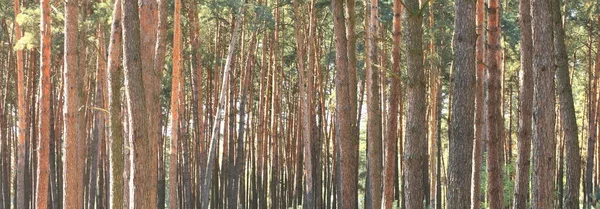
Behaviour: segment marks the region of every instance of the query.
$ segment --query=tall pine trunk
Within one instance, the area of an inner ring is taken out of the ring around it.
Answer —
[[[532,9],[533,55],[534,91],[533,124],[534,122],[533,137],[533,160],[532,193],[531,200],[533,209],[554,208],[554,180],[556,163],[555,112],[555,87],[554,83],[555,69],[555,65],[553,45],[553,28],[551,12],[552,0],[533,0],[531,5]]]
[[[152,147],[152,142],[148,135],[148,121],[144,88],[144,83],[142,67],[142,59],[140,53],[140,24],[137,0],[122,0],[122,6],[123,28],[123,57],[125,81],[125,93],[127,102],[128,120],[128,138],[133,144],[133,153],[132,172],[134,188],[129,188],[133,190],[133,202],[128,203],[136,208],[155,208],[156,204],[155,185],[152,181],[156,166],[154,162],[155,154]]]
[[[487,135],[488,139],[487,146],[487,172],[489,205],[491,209],[502,209],[504,204],[502,176],[503,172],[502,162],[503,136],[503,131],[502,102],[502,86],[500,62],[500,28],[499,23],[500,19],[499,4],[499,0],[492,0],[489,2],[488,15],[488,48],[486,64],[487,64],[487,86],[486,109]]]
[[[40,28],[41,34],[42,51],[41,62],[41,77],[40,114],[38,152],[38,161],[37,176],[38,174],[36,201],[36,208],[45,209],[48,207],[49,203],[48,199],[49,193],[50,162],[49,160],[50,150],[51,108],[50,110],[51,96],[51,80],[50,76],[51,66],[51,29],[50,25],[51,21],[50,16],[50,8],[49,0],[41,0],[41,24]]]
[[[453,89],[452,112],[454,117],[450,126],[451,132],[451,137],[449,140],[448,186],[447,199],[448,209],[456,209],[467,208],[471,206],[470,184],[471,182],[471,170],[463,168],[471,168],[472,164],[474,128],[473,124],[475,106],[475,84],[476,74],[475,69],[476,65],[474,57],[477,38],[476,29],[476,1],[458,0],[455,3],[455,29],[453,41],[454,56],[453,69],[455,75],[452,81]]]
[[[398,118],[402,118],[402,112],[399,112],[399,105],[401,105],[401,95],[402,91],[401,84],[401,51],[400,47],[401,41],[401,35],[402,7],[401,0],[394,0],[393,5],[393,30],[392,35],[393,39],[392,58],[392,70],[391,68],[392,79],[390,89],[390,94],[387,121],[387,126],[385,134],[384,160],[384,166],[383,199],[383,208],[391,208],[396,196],[394,194],[394,190],[397,178],[397,164],[398,140],[402,135],[398,133],[399,127]],[[400,121],[400,126],[402,125]]]
[[[423,45],[423,30],[422,26],[423,20],[423,14],[418,0],[408,0],[404,2],[406,18],[406,29],[404,34],[404,38],[407,50],[407,73],[408,77],[407,84],[407,114],[405,144],[403,168],[405,197],[406,201],[405,206],[408,208],[424,208],[423,202],[425,197],[424,166],[427,160],[426,151],[427,144],[426,140],[426,123],[425,119],[426,115],[426,105],[425,101],[426,95],[422,45]]]
[[[529,195],[530,166],[532,127],[533,88],[532,61],[532,38],[531,15],[531,7],[530,0],[520,0],[519,3],[520,16],[519,20],[520,34],[520,57],[521,65],[519,85],[519,100],[518,109],[520,110],[519,117],[518,140],[517,144],[518,148],[517,168],[513,200],[513,209],[526,208]]]

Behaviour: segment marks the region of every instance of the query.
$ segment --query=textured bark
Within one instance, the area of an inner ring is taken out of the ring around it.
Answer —
[[[578,136],[578,131],[571,84],[569,72],[568,59],[565,42],[565,31],[562,18],[560,0],[551,1],[552,7],[554,38],[555,56],[557,84],[557,90],[560,101],[560,111],[561,127],[564,134],[564,143],[566,154],[566,190],[564,196],[564,208],[571,209],[579,209],[579,201],[580,167],[580,158]],[[562,181],[562,178],[558,181]]]
[[[378,49],[378,43],[376,40],[378,37],[378,0],[371,0],[367,5],[370,11],[367,22],[368,28],[366,31],[367,52],[366,77],[367,99],[367,163],[367,185],[365,199],[365,208],[370,209],[374,209],[381,208],[382,184],[382,119],[380,86]]]
[[[531,200],[533,209],[554,208],[554,181],[556,162],[555,113],[555,87],[554,83],[555,67],[553,45],[553,32],[551,12],[551,0],[533,0],[531,4],[532,8],[533,55],[534,91],[533,124],[534,122],[533,137],[533,160],[532,195]]]
[[[518,148],[517,168],[513,200],[513,209],[518,209],[527,207],[527,202],[529,195],[530,165],[532,128],[533,87],[532,62],[532,38],[531,15],[531,7],[530,0],[519,0],[519,12],[520,16],[519,20],[520,34],[520,57],[521,65],[519,85],[519,100],[518,109],[520,110],[519,117],[518,140],[517,144]]]
[[[41,63],[41,76],[40,115],[39,131],[38,152],[37,184],[36,193],[36,208],[43,209],[48,208],[49,203],[48,199],[49,195],[49,185],[50,163],[49,159],[50,149],[51,109],[50,111],[51,95],[51,82],[50,78],[51,58],[51,29],[50,25],[51,21],[50,16],[50,8],[49,0],[42,0],[40,5],[41,9],[41,24],[40,28],[42,48]]]
[[[350,0],[346,0],[339,4],[341,5],[345,2],[345,7],[343,6],[345,13],[345,30],[347,50],[347,58],[348,62],[347,66],[348,70],[349,88],[349,94],[351,103],[352,129],[353,132],[352,139],[354,143],[351,148],[357,157],[352,160],[358,161],[359,150],[358,145],[360,131],[359,126],[360,121],[356,119],[359,117],[357,106],[357,56],[357,46],[356,44],[357,38],[355,29],[356,25],[356,13],[355,11],[356,1]],[[358,182],[358,165],[349,165],[356,175],[348,176],[353,182]],[[348,187],[351,191],[358,190],[357,183],[353,183],[353,185],[348,185]]]
[[[159,10],[157,0],[139,0],[138,3],[140,22],[139,20],[140,40],[140,55],[142,62],[143,89],[145,98],[146,106],[148,140],[151,147],[151,153],[158,153],[159,141],[162,136],[160,123],[162,114],[161,105],[161,88],[162,68],[155,67],[157,46],[156,45],[160,32],[157,34],[159,21],[158,16]],[[158,157],[160,155],[154,154],[148,160],[151,167],[147,168],[150,172],[147,184],[150,189],[148,192],[152,197],[152,201],[156,202],[157,195]],[[164,60],[164,55],[160,58]]]
[[[452,112],[454,117],[450,126],[452,136],[449,140],[448,184],[447,199],[447,208],[452,209],[456,209],[467,208],[471,206],[471,189],[470,185],[471,181],[471,170],[463,168],[471,168],[472,164],[474,129],[473,123],[474,121],[475,103],[476,59],[473,60],[477,38],[476,29],[476,1],[458,0],[455,3],[455,29],[453,41],[454,56],[453,71],[455,76],[452,80],[453,89]]]
[[[346,27],[344,19],[344,9],[343,0],[332,0],[331,4],[333,16],[335,45],[336,52],[335,63],[336,67],[335,86],[336,97],[335,120],[335,148],[334,153],[336,153],[335,165],[336,169],[336,196],[337,208],[347,208],[351,209],[358,208],[357,189],[358,176],[357,172],[358,166],[358,142],[355,136],[356,123],[353,118],[356,118],[355,105],[356,100],[351,100],[355,97],[353,93],[352,73],[350,72],[348,54],[348,41],[346,35]]]
[[[392,61],[392,79],[390,89],[390,94],[387,121],[387,126],[385,134],[384,161],[384,165],[383,200],[383,208],[391,208],[396,196],[394,194],[395,185],[397,178],[397,164],[398,140],[402,135],[398,133],[398,118],[403,116],[399,109],[400,98],[402,93],[401,82],[401,53],[400,49],[401,39],[401,23],[402,7],[401,0],[394,0],[393,9],[393,30],[392,34],[393,38]]]
[[[127,100],[127,109],[129,114],[128,121],[128,135],[129,139],[133,144],[133,160],[132,164],[133,182],[134,188],[129,189],[134,191],[132,195],[134,202],[129,204],[133,204],[134,208],[155,208],[156,204],[155,181],[153,184],[153,177],[156,173],[155,152],[153,152],[153,142],[148,136],[148,120],[144,87],[143,71],[142,59],[140,55],[140,23],[138,9],[137,0],[122,0],[123,34],[123,57],[125,81],[125,92]]]
[[[499,10],[499,0],[492,0],[489,2],[488,15],[488,50],[486,63],[487,65],[487,88],[486,109],[487,135],[488,139],[487,146],[487,171],[488,187],[487,191],[489,200],[489,207],[492,209],[499,209],[503,208],[503,191],[502,176],[503,172],[502,163],[502,155],[503,121],[501,105],[502,101],[501,72],[499,60],[500,60],[500,30],[499,23],[500,19]]]
[[[423,59],[423,30],[422,25],[423,19],[423,15],[420,11],[419,0],[408,0],[404,1],[406,18],[406,29],[404,35],[405,44],[407,49],[407,73],[408,77],[407,84],[407,114],[405,144],[403,168],[405,197],[406,202],[405,205],[408,208],[423,208],[425,182],[423,178],[425,176],[423,168],[427,160],[426,151],[427,149],[425,121],[426,113],[425,103],[426,93],[425,86],[426,82],[424,74]]]
[[[64,98],[63,117],[64,122],[63,126],[64,138],[64,158],[63,167],[64,173],[63,200],[65,208],[83,208],[84,183],[83,180],[85,153],[85,141],[81,140],[85,134],[83,117],[83,111],[79,110],[83,104],[82,98],[84,69],[79,67],[77,44],[79,42],[78,31],[78,14],[79,12],[77,0],[65,1],[65,22],[64,31],[65,37],[64,44],[64,62],[63,77],[64,81],[63,94]]]
[[[477,0],[476,7],[476,30],[477,34],[476,49],[476,91],[477,91],[475,99],[475,134],[473,148],[472,184],[471,187],[471,209],[480,209],[481,203],[481,177],[482,151],[483,145],[482,140],[484,132],[484,69],[484,49],[485,41],[484,24],[485,20],[484,15],[484,4],[485,0]]]
[[[182,72],[182,66],[183,62],[181,59],[182,54],[181,13],[181,0],[175,0],[174,15],[173,55],[173,66],[171,102],[171,125],[170,148],[170,155],[169,162],[170,160],[169,175],[169,208],[179,208],[177,196],[178,192],[178,160],[177,160],[179,153],[178,154],[179,139],[181,135],[179,131],[180,119],[182,103],[181,99],[182,79],[183,81]]]
[[[113,7],[113,21],[111,27],[111,35],[108,52],[109,55],[107,67],[108,85],[109,120],[110,156],[110,173],[112,178],[110,186],[112,194],[109,201],[112,208],[119,208],[123,207],[124,196],[123,192],[124,178],[124,162],[123,145],[124,145],[122,116],[121,111],[121,93],[123,73],[119,68],[122,48],[121,43],[122,34],[121,21],[121,0],[116,0]]]

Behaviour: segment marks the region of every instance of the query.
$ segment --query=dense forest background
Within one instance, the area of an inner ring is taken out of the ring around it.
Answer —
[[[581,0],[191,0],[0,0],[0,209],[43,208],[441,208],[457,209],[502,208],[600,208],[600,145],[598,136],[600,117],[600,2]]]

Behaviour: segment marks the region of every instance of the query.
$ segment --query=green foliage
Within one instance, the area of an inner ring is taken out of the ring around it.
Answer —
[[[40,38],[39,34],[40,28],[39,30],[40,18],[40,11],[39,6],[35,8],[21,10],[23,11],[16,17],[16,21],[24,32],[22,37],[15,43],[14,50],[30,50],[39,46],[39,42]]]

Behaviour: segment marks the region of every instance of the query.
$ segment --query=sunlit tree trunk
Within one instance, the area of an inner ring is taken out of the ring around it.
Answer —
[[[400,124],[397,119],[402,117],[402,112],[399,112],[399,105],[401,105],[401,95],[402,91],[401,84],[401,51],[400,47],[401,41],[401,37],[402,5],[400,0],[395,0],[393,3],[393,27],[392,35],[393,39],[392,54],[391,84],[387,120],[387,126],[385,134],[384,159],[384,165],[383,200],[382,208],[391,208],[396,196],[393,194],[397,176],[397,166],[398,138],[402,138],[402,135],[398,133]]]
[[[124,172],[124,160],[123,147],[124,143],[123,138],[123,118],[121,112],[121,105],[122,71],[119,70],[122,47],[121,42],[122,35],[121,30],[121,0],[116,0],[113,7],[113,21],[111,27],[111,35],[108,52],[107,77],[108,75],[108,92],[109,128],[110,148],[111,153],[110,162],[110,168],[111,180],[110,187],[112,194],[110,200],[110,204],[112,208],[119,208],[123,207],[124,194],[123,190],[124,180],[123,176]]]
[[[63,200],[65,208],[83,208],[84,183],[83,180],[85,153],[85,141],[81,140],[85,134],[83,117],[80,116],[84,113],[79,110],[82,105],[82,82],[83,70],[85,69],[80,67],[78,61],[78,49],[77,45],[79,41],[78,24],[78,14],[79,12],[77,0],[65,1],[65,13],[64,32],[65,36],[64,45],[64,83],[64,98],[63,117],[64,123],[63,127],[64,131],[64,160],[63,164],[64,176],[64,183],[63,190],[64,200]]]
[[[48,207],[49,203],[48,199],[49,193],[50,161],[49,163],[50,146],[51,112],[50,108],[51,98],[51,80],[50,76],[51,60],[51,29],[50,25],[51,21],[50,16],[50,11],[49,0],[43,0],[41,3],[41,24],[40,28],[41,34],[42,51],[41,60],[41,75],[40,116],[38,150],[38,166],[37,171],[38,179],[37,181],[36,208],[45,209]]]
[[[179,169],[178,160],[178,150],[180,134],[180,119],[181,112],[180,110],[182,102],[181,92],[183,85],[181,81],[183,80],[182,75],[182,62],[181,57],[182,53],[181,14],[181,0],[175,0],[174,15],[173,55],[173,66],[171,102],[171,126],[169,168],[169,208],[179,208],[178,192],[178,167]]]

